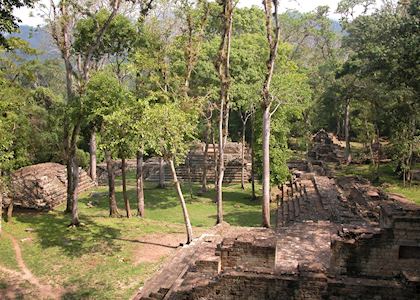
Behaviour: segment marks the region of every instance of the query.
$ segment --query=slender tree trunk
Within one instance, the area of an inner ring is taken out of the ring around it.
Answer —
[[[7,209],[7,218],[8,222],[10,222],[13,215],[13,211],[14,207],[13,199],[11,199],[10,203]]]
[[[337,114],[336,125],[336,134],[338,139],[340,139],[341,133],[341,123],[340,119],[339,114]]]
[[[252,195],[252,200],[256,200],[255,185],[255,154],[254,135],[254,129],[255,119],[255,115],[253,114],[251,122],[251,134],[250,138],[251,150],[251,175]]]
[[[182,209],[187,235],[187,245],[191,242],[193,237],[192,228],[188,212],[184,198],[179,181],[178,180],[173,160],[169,159],[168,161],[170,166],[175,186]]]
[[[222,39],[219,48],[218,60],[216,64],[216,68],[219,76],[220,84],[219,130],[218,177],[216,191],[217,213],[217,224],[223,222],[223,203],[222,205],[223,198],[222,187],[225,168],[224,163],[224,149],[227,138],[228,129],[229,107],[230,72],[229,72],[231,40],[233,13],[234,6],[232,0],[226,0],[220,3],[223,8],[223,24]]]
[[[127,192],[126,173],[126,160],[124,156],[122,158],[122,167],[121,165],[122,173],[122,185],[124,204],[125,202],[126,216],[127,218],[131,218],[131,210]]]
[[[269,152],[271,112],[270,111],[272,100],[270,93],[270,87],[274,71],[275,61],[277,56],[277,52],[280,39],[280,27],[278,17],[278,1],[270,0],[263,0],[265,14],[266,34],[270,52],[269,57],[266,64],[267,68],[267,73],[266,73],[262,91],[263,97],[262,107],[263,111],[263,132],[262,130],[263,140],[263,186],[262,217],[263,220],[262,225],[267,228],[270,227],[270,152]],[[273,20],[275,23],[275,30],[273,30],[272,25]],[[273,12],[273,6],[274,8],[274,15]]]
[[[113,162],[111,155],[109,151],[106,151],[106,159],[108,178],[109,198],[109,214],[112,218],[119,215],[115,194],[115,176]]]
[[[1,183],[0,185],[0,235],[2,232],[2,226],[3,210],[3,193],[1,189]]]
[[[97,128],[93,127],[91,132],[90,141],[90,145],[89,143],[90,149],[90,176],[95,183],[97,183],[97,176],[96,172],[97,160],[97,156],[96,151],[97,153],[96,134],[96,129]]]
[[[350,140],[349,132],[350,128],[349,129],[350,125],[350,100],[346,100],[345,113],[345,144],[346,142],[345,151],[345,159],[347,164],[349,164],[350,163],[352,159],[351,157]]]
[[[223,222],[223,205],[222,200],[223,194],[222,188],[224,173],[224,147],[223,128],[224,112],[223,114],[224,108],[224,102],[222,99],[222,104],[220,109],[219,122],[219,133],[218,156],[218,176],[216,187],[216,192],[217,214],[217,219],[216,224]]]
[[[72,211],[72,201],[71,192],[73,189],[73,182],[72,169],[70,156],[69,152],[67,155],[66,167],[67,179],[67,189],[66,206],[65,213],[71,213]],[[71,150],[65,150],[68,152],[70,151]]]
[[[137,162],[136,177],[137,197],[137,204],[138,202],[137,209],[137,215],[140,217],[144,217],[144,191],[143,170],[143,152],[138,150],[137,155]]]
[[[218,174],[218,162],[216,149],[215,138],[214,130],[212,128],[212,138],[213,152],[214,170],[214,182],[215,190],[217,190]]]
[[[247,123],[243,122],[242,133],[242,137],[241,156],[241,187],[243,191],[245,188],[245,143],[246,137],[245,139],[246,129],[246,124]]]
[[[203,193],[207,192],[207,174],[208,162],[208,158],[209,138],[209,121],[206,126],[205,133],[205,147],[203,157],[203,166],[202,183],[201,192]]]
[[[270,105],[266,105],[268,106],[263,107],[263,139],[262,143],[263,151],[263,201],[262,205],[263,225],[265,227],[270,227],[270,156],[269,152],[270,142],[270,120],[271,122],[270,113]]]
[[[70,145],[70,161],[71,167],[70,171],[71,175],[72,183],[70,186],[71,188],[70,192],[70,196],[72,204],[72,215],[71,222],[70,226],[79,226],[80,224],[78,213],[78,195],[79,173],[79,167],[77,158],[76,154],[77,150],[77,140],[80,132],[81,126],[81,121],[80,117],[76,120],[76,124],[75,124],[71,134]]]
[[[159,157],[159,188],[165,188],[165,176],[164,165],[164,161],[162,157]]]
[[[75,154],[75,152],[72,156],[72,165],[73,183],[73,187],[71,196],[73,200],[72,203],[72,215],[71,226],[79,226],[80,222],[78,214],[78,192],[79,172],[79,168],[77,158]]]

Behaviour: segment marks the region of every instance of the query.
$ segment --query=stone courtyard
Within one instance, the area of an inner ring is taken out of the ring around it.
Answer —
[[[273,229],[234,227],[227,224],[218,225],[211,231],[178,250],[162,269],[151,278],[138,293],[135,299],[420,299],[420,207],[404,198],[383,192],[365,180],[355,177],[334,178],[326,176],[329,172],[317,154],[310,160],[289,162],[289,168],[294,177],[286,184],[280,186],[273,200],[277,202],[276,223]],[[329,161],[335,154],[326,154],[320,144],[329,139],[315,140]],[[338,148],[329,146],[333,150],[336,154]]]

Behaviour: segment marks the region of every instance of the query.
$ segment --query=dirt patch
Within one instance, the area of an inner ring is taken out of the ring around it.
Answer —
[[[180,245],[186,241],[186,233],[156,233],[143,236],[134,241],[139,244],[134,253],[134,264],[138,265],[142,263],[152,263],[159,262],[163,258],[175,252]],[[194,229],[194,237],[200,236],[205,230],[203,229]]]
[[[142,263],[148,263],[157,262],[164,257],[168,256],[172,253],[179,247],[181,243],[185,242],[185,234],[177,233],[173,233],[171,234],[153,234],[147,235],[136,240],[139,244],[139,246],[136,250],[134,256],[134,264],[138,265]]]
[[[17,296],[22,295],[22,291],[26,291],[26,288],[22,289],[20,287],[25,284],[30,284],[30,286],[34,288],[34,293],[39,295],[35,298],[42,299],[60,299],[64,291],[60,288],[58,289],[46,284],[41,283],[39,279],[35,276],[32,273],[27,267],[24,261],[22,256],[22,252],[18,241],[11,235],[5,232],[4,235],[11,239],[15,254],[16,260],[20,268],[21,272],[14,271],[0,266],[0,270],[4,273],[8,274],[8,276],[14,277],[20,279],[17,281],[15,280],[4,282],[7,287],[4,292],[4,297],[7,299],[15,299]]]

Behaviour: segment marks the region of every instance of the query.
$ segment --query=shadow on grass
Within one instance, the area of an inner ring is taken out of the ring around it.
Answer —
[[[166,209],[178,206],[179,204],[178,198],[176,196],[175,191],[169,188],[160,189],[156,188],[148,188],[144,190],[145,194],[145,201],[146,209],[155,210],[162,209]],[[108,193],[104,192],[99,194],[101,195],[95,199],[95,206],[100,209],[105,210],[109,210]],[[131,208],[133,209],[137,208],[136,195],[136,190],[128,186],[128,196],[130,203]],[[117,204],[120,210],[124,209],[124,205],[123,196],[121,191],[117,191],[115,195],[116,195]],[[82,203],[92,200],[90,197],[85,197],[80,199]]]
[[[173,246],[160,243],[150,242],[149,242],[138,240],[133,239],[117,238],[117,240],[128,242],[143,244],[147,245],[151,245],[163,247],[168,248],[175,249],[179,248],[177,246]]]
[[[93,299],[93,298],[97,293],[96,289],[83,287],[84,288],[79,290],[68,292],[66,292],[63,296],[62,294],[62,299],[67,300],[89,299]]]
[[[262,225],[262,215],[261,211],[239,211],[235,212],[229,212],[224,214],[224,220],[230,224],[231,225],[237,226],[252,227],[261,227]],[[273,209],[271,212],[271,227],[275,226],[276,219],[275,218],[275,212]]]
[[[89,254],[98,253],[106,255],[111,255],[122,248],[114,242],[121,236],[120,230],[109,226],[98,224],[85,215],[81,220],[85,225],[75,228],[66,227],[69,223],[69,216],[63,213],[56,213],[40,213],[36,215],[19,214],[15,216],[16,220],[34,229],[38,237],[41,248],[57,247],[61,248],[66,255],[70,257],[78,257],[84,254]]]
[[[261,202],[258,200],[253,200],[249,189],[245,190],[241,190],[239,185],[224,185],[223,200],[226,220],[233,225],[242,226],[261,226]],[[190,195],[190,188],[188,184],[184,183],[183,187],[184,196],[192,218],[197,224],[197,218],[194,218],[196,212],[204,218],[211,219],[213,222],[205,222],[206,224],[211,223],[215,224],[216,220],[216,204],[214,203],[215,195],[214,189],[209,189],[209,191],[203,194],[199,194],[201,187],[198,183],[192,186],[193,192],[193,199]],[[163,189],[157,188],[154,183],[147,183],[145,190],[145,202],[146,216],[148,215],[147,211],[154,212],[161,212],[156,220],[160,219],[165,220],[166,209],[177,208],[181,209],[177,195],[173,187],[170,185]],[[100,211],[104,212],[108,210],[108,196],[106,191],[97,195],[95,199],[95,213]],[[129,186],[128,193],[130,204],[132,210],[137,208],[135,186]],[[121,215],[124,215],[124,205],[121,189],[116,194],[117,203],[120,210]],[[81,199],[82,204],[92,200],[89,196]],[[94,213],[90,216],[94,217]]]

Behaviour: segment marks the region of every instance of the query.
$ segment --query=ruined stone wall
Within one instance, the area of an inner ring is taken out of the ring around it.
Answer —
[[[352,231],[347,234],[344,232],[339,233],[333,241],[331,245],[332,253],[330,272],[334,274],[388,278],[398,276],[405,272],[419,272],[420,268],[420,207],[413,205],[403,205],[390,202],[390,204],[384,203],[382,206],[380,215],[381,227],[379,231],[374,231],[368,228]]]
[[[223,274],[215,281],[206,286],[200,286],[188,291],[179,291],[171,296],[170,299],[182,300],[193,299],[238,299],[259,300],[264,299],[268,300],[281,299],[320,299],[323,292],[326,288],[326,280],[314,280],[310,282],[303,280],[298,280],[292,277],[277,277],[272,275],[268,275],[249,274],[236,272],[232,272],[227,274]]]
[[[268,241],[261,245],[256,244],[254,241],[245,241],[230,239],[225,239],[219,246],[218,251],[221,257],[221,266],[222,270],[234,268],[247,270],[268,269],[273,269],[275,264],[275,245],[274,241]]]
[[[270,300],[278,299],[299,300],[336,299],[371,299],[392,300],[399,299],[403,300],[412,299],[418,299],[416,288],[395,282],[372,280],[367,279],[363,280],[352,278],[330,279],[322,276],[306,275],[298,277],[278,276],[266,274],[249,274],[237,272],[232,272],[227,274],[222,274],[214,281],[204,286],[198,286],[190,290],[181,290],[171,295],[170,299],[179,300],[208,299],[223,299],[240,300],[244,299],[253,300],[259,300],[263,299]]]

